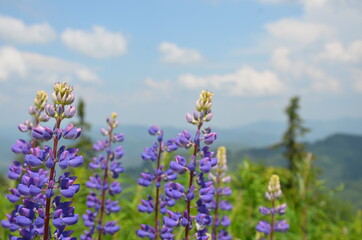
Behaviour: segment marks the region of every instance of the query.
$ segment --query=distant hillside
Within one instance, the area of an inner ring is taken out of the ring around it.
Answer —
[[[348,198],[356,203],[362,204],[361,198],[362,194],[362,136],[358,135],[340,134],[335,134],[331,136],[313,143],[307,143],[307,150],[311,152],[315,155],[316,159],[315,164],[322,170],[321,178],[326,180],[328,186],[334,187],[341,183],[345,183],[345,190],[340,194],[344,198]],[[256,148],[237,151],[230,160],[232,165],[237,165],[241,159],[248,158],[253,161],[267,164],[268,165],[286,166],[287,162],[283,157],[282,153],[283,149]]]

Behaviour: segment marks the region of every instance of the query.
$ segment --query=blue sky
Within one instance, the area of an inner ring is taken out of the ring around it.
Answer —
[[[333,119],[349,117],[362,118],[362,20],[362,0],[239,0],[111,1],[104,2],[76,1],[38,1],[32,0],[20,1],[0,0],[0,111],[4,114],[0,125],[5,126],[27,119],[27,109],[38,90],[43,89],[49,92],[54,81],[66,81],[75,87],[74,94],[86,100],[88,120],[98,125],[113,111],[118,112],[122,123],[148,125],[152,124],[180,126],[185,125],[184,114],[193,110],[194,103],[202,89],[214,91],[214,126],[229,127],[261,120],[284,120],[283,110],[291,96],[297,95],[301,96],[302,112],[305,119]]]

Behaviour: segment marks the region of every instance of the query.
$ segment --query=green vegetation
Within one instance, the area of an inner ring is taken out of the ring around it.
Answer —
[[[232,221],[230,232],[234,240],[254,240],[256,233],[255,226],[262,217],[259,213],[259,207],[265,203],[264,193],[272,174],[279,174],[283,192],[283,199],[288,205],[285,217],[292,228],[285,234],[276,234],[275,239],[280,240],[287,239],[291,240],[304,239],[357,240],[362,239],[362,202],[361,198],[362,186],[362,176],[359,171],[362,167],[362,137],[338,134],[312,144],[304,144],[297,141],[298,134],[304,133],[306,129],[301,124],[301,120],[297,113],[291,109],[298,110],[298,99],[294,98],[287,111],[289,117],[294,117],[298,121],[291,121],[282,142],[277,145],[284,147],[276,149],[264,148],[235,151],[228,156],[229,174],[232,178],[230,185],[233,191],[232,195],[229,199],[234,206],[229,216]],[[113,239],[132,240],[137,239],[135,232],[139,225],[151,220],[151,215],[139,213],[137,207],[142,197],[148,194],[148,190],[137,185],[137,178],[142,170],[148,167],[146,163],[132,169],[126,169],[126,173],[120,177],[120,181],[124,190],[122,194],[117,196],[122,208],[121,212],[112,216],[121,226],[121,230],[112,237],[103,239]],[[9,184],[15,184],[0,176],[1,185],[0,190],[0,219],[4,219],[6,215],[13,207],[4,196],[8,193]],[[75,212],[81,216],[86,210],[85,201],[88,190],[83,186],[74,200]],[[84,134],[77,144],[88,161],[91,156],[92,139]],[[89,176],[87,165],[72,172],[78,177],[77,182],[84,186]],[[74,235],[79,237],[85,228],[81,218]],[[0,227],[0,239],[7,239],[8,230]],[[78,124],[90,127],[85,120],[83,111]],[[163,160],[167,164],[173,158],[173,154],[166,154]],[[177,239],[182,239],[182,233],[176,233]],[[314,158],[306,153],[312,151]],[[84,110],[84,102],[82,106],[77,107]],[[140,157],[134,161],[142,161]]]

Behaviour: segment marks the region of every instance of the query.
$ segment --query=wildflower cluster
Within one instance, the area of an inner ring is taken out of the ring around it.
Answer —
[[[101,129],[102,135],[108,137],[105,139],[97,142],[93,145],[93,149],[97,152],[103,152],[106,154],[99,154],[96,158],[95,156],[89,166],[92,170],[100,169],[103,171],[101,176],[96,173],[90,177],[86,185],[89,189],[95,189],[87,197],[86,205],[89,208],[83,216],[85,226],[89,228],[81,237],[82,240],[92,240],[93,235],[98,230],[98,239],[101,239],[103,235],[107,234],[112,235],[117,232],[120,228],[116,221],[103,222],[104,218],[104,212],[108,215],[120,211],[120,206],[118,205],[118,201],[113,201],[111,197],[123,192],[120,183],[116,180],[124,170],[121,164],[118,160],[122,158],[124,154],[123,147],[120,145],[113,147],[112,144],[118,143],[124,141],[124,135],[121,133],[114,133],[114,129],[118,126],[117,113],[112,113],[111,117],[107,119],[108,129]],[[110,195],[110,197],[106,199],[106,195]],[[111,179],[115,179],[112,183]]]
[[[149,214],[154,213],[154,226],[143,224],[141,225],[141,229],[137,230],[137,235],[142,238],[147,237],[150,239],[159,239],[160,236],[163,239],[172,239],[172,229],[170,229],[166,226],[160,227],[159,214],[160,213],[164,215],[168,211],[167,207],[171,207],[175,204],[175,200],[171,198],[162,192],[164,182],[177,179],[177,175],[171,169],[165,170],[165,166],[161,164],[162,155],[165,151],[172,152],[178,148],[173,139],[163,142],[163,131],[159,127],[154,125],[147,130],[149,134],[157,137],[157,141],[150,147],[146,147],[142,155],[142,159],[146,161],[150,161],[156,165],[152,172],[143,172],[138,180],[138,184],[145,187],[151,186],[154,182],[156,189],[154,199],[150,194],[146,200],[142,199],[140,204],[137,209],[141,212],[145,212]]]
[[[48,97],[47,93],[43,91],[38,91],[34,100],[34,106],[29,106],[29,113],[33,118],[33,122],[27,120],[22,124],[18,124],[18,129],[22,132],[28,132],[32,130],[35,125],[35,127],[41,122],[46,122],[49,120],[49,116],[44,112],[44,108],[47,103]],[[29,154],[32,147],[34,148],[37,142],[34,140],[27,141],[23,139],[18,139],[16,143],[12,145],[11,149],[14,153],[23,155],[22,159],[24,159],[25,155]],[[27,164],[24,163],[24,161],[14,161],[12,165],[9,167],[8,174],[8,178],[14,180],[19,180],[24,172],[27,168]],[[20,198],[13,194],[11,195],[6,195],[12,199],[11,203],[12,202],[16,202]],[[15,193],[17,189],[11,189],[10,191]]]
[[[72,118],[76,112],[76,108],[70,105],[74,102],[73,88],[65,83],[56,83],[54,86],[54,91],[52,95],[53,104],[46,104],[47,96],[45,92],[39,91],[34,102],[35,106],[29,108],[30,114],[34,116],[35,121],[34,125],[28,121],[23,124],[19,124],[19,129],[24,132],[31,131],[32,141],[30,149],[29,144],[23,140],[18,141],[12,148],[14,152],[21,152],[25,155],[23,164],[16,162],[13,167],[9,167],[9,177],[12,179],[20,179],[16,189],[11,189],[11,194],[8,195],[8,200],[16,204],[12,213],[7,215],[7,220],[2,220],[2,226],[9,229],[13,232],[18,231],[20,237],[10,235],[8,239],[29,240],[43,236],[43,240],[54,239],[76,239],[71,237],[72,231],[65,231],[66,226],[73,225],[78,222],[78,216],[74,212],[74,207],[71,207],[71,201],[63,201],[63,198],[70,199],[79,191],[80,185],[75,183],[76,177],[70,176],[70,172],[66,172],[56,179],[56,165],[63,169],[70,167],[79,167],[83,162],[83,157],[77,155],[78,149],[62,146],[58,149],[58,143],[61,138],[73,140],[79,137],[81,133],[81,129],[69,124],[64,128],[61,128],[61,122],[66,118]],[[55,120],[55,124],[53,128],[41,126],[40,122],[48,121],[51,117]],[[47,145],[43,147],[37,146],[36,142],[41,143],[45,143],[52,140],[53,144],[53,148]],[[49,225],[51,219],[56,230],[52,231]]]
[[[193,221],[195,221],[196,229],[196,238],[201,240],[208,239],[207,230],[207,226],[212,225],[212,218],[208,207],[213,200],[215,190],[212,181],[205,182],[204,174],[210,172],[211,168],[217,165],[217,159],[213,157],[213,153],[207,145],[211,145],[215,141],[217,136],[215,132],[212,132],[210,128],[203,128],[203,124],[211,120],[212,116],[211,106],[213,93],[206,91],[202,91],[199,98],[196,102],[196,109],[192,116],[189,112],[186,116],[186,120],[190,123],[197,126],[197,129],[194,138],[189,132],[185,130],[174,139],[175,143],[179,148],[192,149],[192,154],[189,160],[180,155],[175,156],[175,160],[170,162],[170,168],[173,172],[181,175],[189,173],[189,181],[186,188],[179,183],[171,181],[164,185],[165,192],[168,197],[175,200],[183,199],[186,203],[186,208],[182,214],[177,212],[167,211],[168,216],[164,216],[163,221],[169,232],[177,226],[182,225],[185,229],[185,240],[189,240],[190,232],[193,228]],[[197,192],[198,198],[195,206],[197,210],[196,217],[191,211],[192,202],[195,198]],[[206,146],[201,148],[202,141]]]
[[[272,207],[270,208],[261,206],[259,209],[260,213],[265,216],[271,215],[271,221],[270,223],[266,221],[262,220],[257,224],[256,229],[259,233],[257,235],[257,239],[264,239],[265,235],[270,235],[270,239],[272,240],[274,232],[285,232],[289,229],[289,225],[286,220],[275,221],[275,215],[281,215],[285,214],[287,205],[284,203],[280,205],[276,206],[276,200],[280,198],[282,194],[280,183],[278,175],[272,175],[269,182],[268,186],[268,190],[265,194],[265,196],[271,203]]]
[[[226,211],[230,211],[232,209],[232,205],[229,201],[221,200],[222,196],[228,196],[231,194],[231,190],[229,186],[223,187],[222,184],[230,182],[230,176],[226,176],[227,166],[226,147],[219,147],[217,153],[218,164],[213,168],[213,172],[209,172],[209,178],[214,182],[216,190],[215,196],[211,204],[211,207],[213,210],[212,239],[215,240],[219,239],[220,240],[231,240],[232,236],[228,232],[226,228],[230,225],[231,222],[227,215],[220,217],[220,210]],[[218,229],[221,225],[222,229]]]

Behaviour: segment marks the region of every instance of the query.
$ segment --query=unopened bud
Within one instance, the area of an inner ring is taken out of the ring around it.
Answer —
[[[45,122],[49,121],[50,117],[50,115],[49,117],[46,113],[42,112],[39,117],[39,121],[41,122]]]
[[[218,165],[221,166],[225,166],[227,163],[226,152],[226,148],[224,146],[220,146],[218,149],[217,153]]]
[[[48,98],[48,94],[44,91],[38,91],[35,100],[34,98],[34,103],[37,108],[43,110],[47,102]]]
[[[25,132],[31,130],[33,127],[32,123],[27,120],[23,123],[25,124],[18,124],[18,128],[21,132]]]
[[[63,114],[63,117],[66,118],[70,118],[74,117],[74,116],[76,113],[76,107],[72,106],[68,106],[70,107],[67,107]]]
[[[195,119],[193,117],[189,112],[188,114],[187,112],[186,117],[187,122],[194,124]]]
[[[50,117],[55,117],[56,114],[55,109],[53,104],[46,104],[45,109],[46,114]]]
[[[212,120],[213,114],[211,111],[210,113],[209,113],[204,117],[204,121],[207,122]]]
[[[36,115],[36,111],[37,112],[35,107],[34,106],[30,106],[28,112],[29,110],[29,114],[32,115]]]
[[[62,105],[60,105],[58,106],[57,107],[56,111],[57,115],[58,116],[62,116],[62,115],[64,111],[64,109]]]

